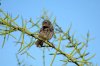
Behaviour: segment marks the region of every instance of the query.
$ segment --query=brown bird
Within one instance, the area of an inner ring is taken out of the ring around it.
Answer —
[[[54,29],[53,26],[49,20],[44,20],[42,23],[42,28],[40,30],[38,37],[44,40],[50,40],[52,37],[54,33]],[[38,39],[35,44],[38,46],[36,47],[42,47],[43,45],[43,41]]]

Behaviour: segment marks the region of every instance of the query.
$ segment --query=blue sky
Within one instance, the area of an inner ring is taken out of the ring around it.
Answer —
[[[85,37],[87,32],[90,31],[90,37],[95,39],[89,42],[88,51],[92,54],[96,53],[96,56],[92,59],[90,60],[94,62],[95,65],[97,62],[98,66],[100,65],[99,61],[100,57],[99,47],[100,45],[99,46],[100,38],[99,40],[100,34],[100,29],[99,31],[100,23],[99,25],[100,21],[100,0],[1,0],[1,4],[0,9],[1,7],[4,11],[9,13],[13,15],[14,16],[20,15],[18,16],[23,16],[24,19],[27,19],[32,18],[35,22],[37,19],[37,17],[41,16],[41,15],[43,11],[43,9],[45,9],[50,13],[57,18],[57,22],[59,26],[61,26],[63,30],[66,30],[67,26],[69,26],[72,22],[72,30],[70,31],[75,32],[77,38],[81,38]],[[0,48],[0,66],[17,66],[16,58],[15,57],[15,53],[17,53],[18,47],[19,46],[15,47],[12,42],[14,41],[10,40],[9,40],[4,47],[5,48]],[[30,64],[34,63],[32,64],[39,66],[42,64],[42,60],[39,60],[40,64],[37,64],[39,63],[33,60],[33,62],[26,61],[24,61],[28,63],[26,64]],[[35,54],[39,53],[40,52],[42,54],[41,50],[36,48],[37,53],[35,53],[31,48],[31,51],[34,55],[35,57]],[[48,66],[48,64],[50,60],[47,60],[46,66],[47,64]],[[59,63],[55,63],[54,65],[59,65]],[[2,40],[1,36],[0,39],[1,40]],[[42,58],[40,57],[39,57],[40,59]],[[0,45],[1,47],[1,42]],[[48,54],[47,52],[46,55]],[[58,62],[57,59],[56,61]]]

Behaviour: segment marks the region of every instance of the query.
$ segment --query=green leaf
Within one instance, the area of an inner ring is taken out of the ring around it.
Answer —
[[[6,36],[5,34],[3,42],[2,47],[3,48],[6,41]]]
[[[87,61],[94,57],[96,54],[93,54],[92,56],[85,60],[87,60]]]

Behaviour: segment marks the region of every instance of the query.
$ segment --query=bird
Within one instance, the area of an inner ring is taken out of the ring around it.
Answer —
[[[35,44],[36,44],[37,47],[43,47],[43,42],[42,40],[48,40],[46,41],[50,40],[53,36],[54,32],[54,29],[52,24],[49,20],[45,20],[42,22],[42,26],[39,32],[38,37],[41,39],[43,39],[41,40],[38,39]]]

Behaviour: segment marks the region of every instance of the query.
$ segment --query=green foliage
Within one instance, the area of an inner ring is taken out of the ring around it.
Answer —
[[[17,54],[16,55],[17,60],[19,64],[19,66],[21,65],[21,63],[18,58],[18,54],[20,53],[22,54],[26,53],[30,58],[35,59],[27,50],[32,47],[35,43],[35,39],[43,40],[45,44],[43,52],[43,60],[44,60],[43,62],[44,66],[45,66],[45,49],[48,49],[48,47],[51,47],[56,50],[55,52],[50,54],[50,55],[54,55],[51,62],[50,66],[52,66],[54,62],[57,55],[61,55],[65,57],[63,60],[59,60],[65,64],[62,66],[66,66],[69,63],[73,63],[77,65],[78,66],[93,66],[92,62],[89,62],[89,60],[95,56],[95,54],[87,58],[86,57],[91,53],[89,53],[85,50],[88,50],[85,48],[89,47],[87,45],[90,39],[90,34],[88,31],[87,35],[86,42],[79,41],[78,39],[74,38],[74,34],[71,35],[70,30],[71,30],[71,26],[64,32],[61,28],[61,27],[57,25],[56,20],[56,19],[55,17],[53,21],[52,21],[55,28],[54,27],[55,31],[54,38],[53,42],[46,41],[38,37],[38,33],[37,31],[33,32],[30,31],[35,28],[40,29],[40,23],[39,23],[41,20],[50,19],[47,14],[48,13],[44,12],[40,19],[35,23],[32,19],[31,17],[28,21],[25,21],[21,16],[22,23],[22,27],[15,22],[19,17],[19,16],[14,17],[16,18],[12,18],[9,14],[5,13],[2,9],[0,9],[0,13],[3,15],[0,17],[0,36],[3,36],[4,38],[4,40],[2,44],[2,48],[4,47],[5,43],[6,41],[7,43],[7,39],[11,39],[6,37],[9,36],[13,37],[16,41],[16,44],[20,44],[20,47]],[[66,41],[65,44],[63,44],[65,48],[66,49],[70,49],[70,53],[69,51],[67,52],[62,50],[61,47],[62,45],[61,44],[65,41]],[[18,32],[18,31],[22,34],[18,37],[20,38],[18,40],[14,34],[13,36],[13,32]],[[29,42],[25,42],[26,40],[25,38],[26,36],[29,37],[30,41]],[[56,42],[58,46],[55,46],[55,44]],[[30,26],[28,25],[29,23],[30,25]]]

